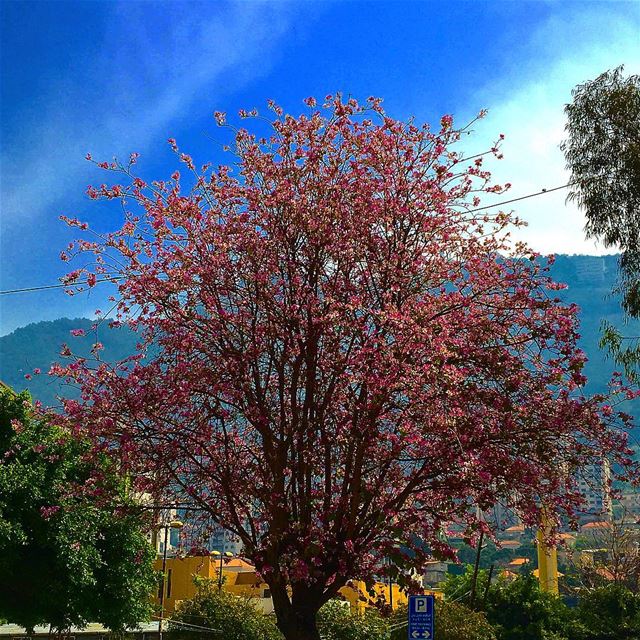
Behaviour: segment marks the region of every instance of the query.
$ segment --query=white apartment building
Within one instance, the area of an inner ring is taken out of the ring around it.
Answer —
[[[209,538],[207,546],[210,551],[229,552],[235,555],[240,555],[242,550],[242,544],[238,537],[219,526],[214,528]]]
[[[604,458],[601,463],[588,465],[579,470],[576,474],[579,490],[584,499],[585,503],[579,513],[579,519],[582,524],[597,521],[611,521],[613,514],[610,484],[611,480],[611,473],[609,461]]]

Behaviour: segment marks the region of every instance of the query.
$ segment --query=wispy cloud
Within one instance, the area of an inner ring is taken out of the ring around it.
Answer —
[[[587,3],[579,3],[577,11],[555,16],[538,29],[523,46],[508,75],[483,88],[474,98],[474,104],[489,107],[489,117],[478,127],[479,139],[486,141],[499,132],[505,132],[504,160],[493,165],[494,177],[499,181],[513,183],[512,191],[506,196],[494,197],[495,201],[552,188],[567,183],[569,178],[559,146],[565,135],[564,105],[571,101],[571,90],[578,84],[591,79],[608,69],[624,64],[628,73],[640,73],[640,12],[628,11],[633,3],[623,6],[610,3],[593,8]],[[609,253],[613,251],[584,238],[584,216],[574,205],[565,203],[566,189],[510,205],[530,226],[514,235],[542,253]]]
[[[140,3],[113,4],[102,42],[96,42],[94,55],[76,65],[77,73],[63,77],[48,94],[41,97],[35,115],[26,116],[21,126],[28,133],[19,148],[4,148],[1,158],[3,174],[1,198],[3,210],[3,236],[21,233],[25,225],[34,225],[69,193],[75,196],[85,186],[89,168],[82,158],[90,150],[95,157],[104,158],[145,150],[154,141],[162,140],[169,125],[180,126],[194,101],[200,99],[209,112],[218,100],[270,69],[270,61],[293,19],[292,5],[285,3],[238,2],[230,4],[214,2],[202,4],[182,3]]]
[[[56,256],[73,235],[57,219],[61,212],[87,218],[100,215],[101,209],[81,207],[85,185],[104,178],[83,158],[88,151],[97,159],[125,158],[134,150],[152,159],[160,153],[168,153],[165,138],[192,130],[194,121],[206,122],[214,109],[233,99],[231,95],[269,73],[279,59],[286,37],[297,21],[316,11],[310,4],[302,7],[289,2],[224,2],[217,0],[208,2],[130,2],[102,4],[95,32],[100,35],[90,50],[78,51],[67,67],[56,68],[36,59],[29,60],[30,69],[41,69],[36,88],[30,87],[25,110],[12,109],[11,120],[3,121],[3,142],[0,160],[2,179],[0,186],[0,242],[2,290],[52,283],[67,270]],[[96,307],[105,308],[105,289],[70,298],[57,289],[0,298],[0,336],[32,320],[91,315]],[[7,97],[3,95],[3,111],[7,113]]]

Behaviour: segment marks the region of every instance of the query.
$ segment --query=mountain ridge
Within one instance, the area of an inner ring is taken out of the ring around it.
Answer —
[[[57,404],[56,394],[74,397],[78,393],[46,375],[52,363],[60,359],[59,354],[62,343],[67,343],[81,356],[89,355],[92,344],[98,339],[105,346],[100,357],[109,363],[125,357],[134,352],[139,337],[125,327],[110,329],[107,322],[100,323],[86,318],[60,319],[31,323],[0,338],[0,379],[17,390],[28,389],[36,399],[48,407]],[[589,358],[584,371],[589,381],[584,391],[591,393],[605,392],[615,365],[599,347],[600,327],[603,319],[620,328],[626,333],[640,334],[640,322],[627,322],[621,309],[619,296],[612,292],[616,282],[619,256],[557,255],[550,272],[554,280],[567,284],[568,288],[556,293],[566,303],[576,303],[580,308],[580,346]],[[640,417],[640,406],[628,404],[624,409]],[[87,335],[83,337],[71,336],[71,329],[83,329]],[[44,373],[29,380],[24,378],[38,368]],[[98,323],[97,334],[91,328]]]

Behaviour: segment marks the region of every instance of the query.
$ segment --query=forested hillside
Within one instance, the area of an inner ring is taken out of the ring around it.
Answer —
[[[615,366],[598,347],[601,321],[605,319],[617,326],[623,327],[624,317],[620,310],[619,299],[611,293],[616,280],[617,256],[594,257],[590,256],[558,256],[552,271],[554,278],[570,286],[559,294],[565,301],[577,303],[581,310],[581,346],[590,358],[585,371],[589,381],[587,392],[604,391]],[[0,338],[0,379],[16,389],[26,388],[46,405],[56,405],[56,394],[74,395],[74,390],[45,375],[35,376],[29,381],[24,376],[39,368],[45,373],[53,362],[57,360],[61,345],[68,342],[79,355],[87,355],[97,336],[91,329],[93,323],[87,319],[71,319],[63,318],[55,321],[34,323],[19,329],[8,335]],[[109,329],[105,321],[98,329],[97,339],[106,346],[101,357],[109,362],[128,356],[135,350],[136,336],[125,328]],[[640,335],[640,323],[635,322],[623,328],[626,334]],[[87,335],[83,337],[73,337],[70,332],[78,328],[84,329]],[[640,416],[640,410],[628,404],[625,409]]]
[[[620,328],[625,335],[640,335],[640,322],[634,321],[625,325],[625,319],[620,306],[620,298],[612,293],[616,283],[618,256],[574,256],[558,255],[552,270],[553,278],[568,285],[567,289],[559,292],[559,296],[566,302],[576,303],[580,309],[580,346],[586,353],[589,359],[584,371],[589,381],[587,391],[592,393],[606,390],[612,372],[617,369],[612,361],[598,346],[603,319]]]
[[[108,328],[108,322],[104,322],[95,330],[91,329],[95,323],[87,318],[63,318],[53,321],[46,321],[30,324],[0,338],[0,380],[17,390],[28,389],[35,399],[48,406],[54,406],[58,404],[56,396],[76,397],[76,390],[45,374],[53,363],[61,360],[60,350],[63,343],[68,344],[76,354],[87,357],[93,344],[98,341],[104,345],[104,350],[100,352],[101,359],[111,362],[121,359],[135,352],[137,336],[126,328]],[[76,329],[83,329],[86,335],[75,337],[70,332]],[[42,375],[33,375],[33,369],[41,369]],[[24,375],[32,375],[29,381]]]

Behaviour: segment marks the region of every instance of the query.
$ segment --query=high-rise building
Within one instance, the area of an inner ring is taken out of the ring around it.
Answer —
[[[173,508],[162,509],[157,512],[157,521],[152,530],[148,536],[157,553],[161,556],[165,553],[165,540],[166,542],[166,554],[169,556],[175,555],[179,542],[180,532],[178,528],[171,527],[171,523],[178,519],[177,510]]]
[[[239,556],[242,550],[242,544],[238,537],[221,527],[216,527],[211,533],[207,547],[210,551],[229,552]]]
[[[611,473],[609,461],[603,458],[602,462],[588,465],[579,470],[576,475],[579,490],[584,499],[584,504],[578,515],[581,523],[611,520],[613,514],[611,494]]]
[[[623,512],[623,516],[628,519],[638,519],[640,516],[640,491],[630,489],[625,491],[620,495],[619,504]]]

